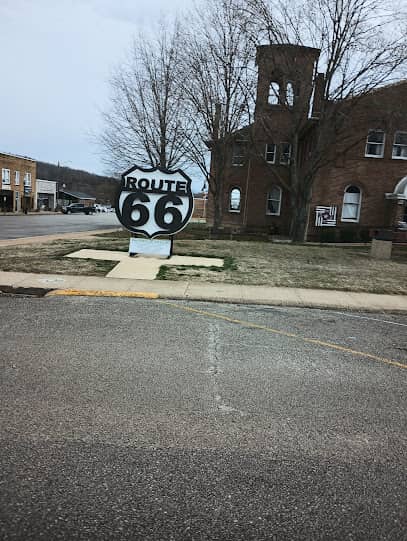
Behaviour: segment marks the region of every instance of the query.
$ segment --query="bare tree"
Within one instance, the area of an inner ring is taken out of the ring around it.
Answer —
[[[179,82],[180,76],[180,35],[179,24],[170,29],[161,25],[157,38],[150,38],[140,35],[134,43],[128,62],[119,66],[111,80],[112,97],[110,109],[103,114],[104,128],[100,141],[105,152],[104,158],[107,165],[116,173],[134,164],[171,169],[181,167],[186,163],[185,146],[190,137],[189,118]]]
[[[314,90],[319,88],[321,100],[313,108],[315,118],[310,118],[310,100],[289,109],[291,115],[290,134],[284,134],[291,146],[291,153],[288,178],[280,176],[277,168],[270,168],[270,175],[276,175],[291,195],[292,220],[290,233],[293,240],[301,241],[305,239],[313,183],[321,169],[330,165],[341,153],[345,154],[359,142],[354,133],[349,133],[346,129],[353,114],[362,107],[364,98],[383,85],[400,80],[406,74],[407,52],[406,33],[386,0],[270,0],[248,0],[241,12],[252,42],[279,45],[291,44],[305,46],[321,50],[314,70]],[[259,115],[255,122],[265,135],[275,128],[267,117]],[[306,130],[312,143],[307,149],[306,159],[300,159],[301,140]],[[293,68],[291,58],[287,57],[286,61],[292,73]],[[284,94],[283,102],[288,98]],[[335,146],[335,153],[330,152]],[[264,157],[264,152],[258,153]]]
[[[241,15],[240,0],[207,0],[188,15],[188,29],[184,37],[183,62],[184,83],[182,89],[184,98],[191,108],[192,133],[196,135],[190,139],[188,150],[189,157],[200,169],[205,176],[214,205],[214,231],[218,229],[221,222],[225,166],[231,142],[236,136],[236,132],[251,121],[251,115],[254,79],[253,64],[254,51],[248,40],[248,33]],[[211,151],[211,164],[208,158],[208,147]]]

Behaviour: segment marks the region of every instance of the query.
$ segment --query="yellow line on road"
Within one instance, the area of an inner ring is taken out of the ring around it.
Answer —
[[[114,297],[135,298],[158,299],[159,295],[155,293],[151,292],[129,292],[117,291],[95,290],[88,290],[66,289],[58,289],[48,293],[47,296],[83,296],[106,297]]]
[[[222,320],[249,328],[257,329],[302,341],[308,343],[351,354],[352,355],[366,358],[407,370],[407,365],[397,361],[365,352],[351,349],[337,344],[316,339],[308,338],[292,333],[253,323],[246,321],[236,319],[213,312],[210,312],[189,307],[166,301],[160,300],[159,302],[180,310],[194,313],[208,317]]]

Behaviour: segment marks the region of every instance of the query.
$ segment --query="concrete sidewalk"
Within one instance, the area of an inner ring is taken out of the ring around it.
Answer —
[[[194,300],[284,306],[292,306],[363,311],[378,311],[407,312],[407,296],[387,295],[364,293],[355,293],[343,291],[239,285],[229,284],[150,280],[139,280],[85,276],[54,275],[7,272],[0,272],[0,292],[34,293],[45,293],[51,290],[51,294],[76,295],[126,296],[186,300]]]
[[[122,231],[122,228],[113,227],[111,228],[73,232],[61,233],[57,233],[49,235],[43,235],[0,240],[0,247],[24,245],[45,243],[57,240],[87,239],[90,238],[94,239],[94,236],[118,231]]]

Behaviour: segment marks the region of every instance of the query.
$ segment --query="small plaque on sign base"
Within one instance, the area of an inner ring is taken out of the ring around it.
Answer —
[[[172,239],[146,239],[131,237],[129,245],[129,255],[131,256],[139,254],[141,255],[161,257],[169,258],[171,256],[172,248]]]

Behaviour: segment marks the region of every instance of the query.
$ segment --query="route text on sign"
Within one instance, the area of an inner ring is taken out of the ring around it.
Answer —
[[[125,182],[125,188],[132,190],[140,190],[144,192],[159,193],[167,193],[169,192],[177,194],[187,195],[187,182],[183,181],[168,179],[147,178],[143,177],[139,178],[133,177],[126,177]]]

